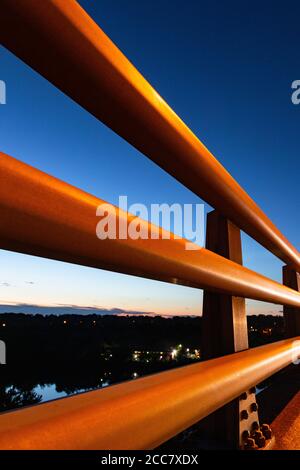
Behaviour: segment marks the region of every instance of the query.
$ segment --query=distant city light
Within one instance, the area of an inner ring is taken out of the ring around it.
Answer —
[[[178,353],[178,350],[174,348],[171,353],[172,360],[173,359],[175,359]]]

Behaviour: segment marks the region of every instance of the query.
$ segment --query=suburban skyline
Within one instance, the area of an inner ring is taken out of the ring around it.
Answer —
[[[234,1],[229,9],[220,2],[198,6],[193,2],[175,2],[171,9],[168,1],[161,1],[159,16],[152,2],[101,2],[82,0],[81,4],[180,116],[248,192],[293,244],[299,248],[299,229],[295,220],[300,201],[297,183],[300,168],[297,137],[300,108],[291,103],[291,83],[297,78],[298,68],[295,60],[298,31],[297,17],[291,11],[283,11],[273,4],[271,19],[267,6],[254,1],[249,11]],[[7,103],[0,106],[0,130],[2,151],[114,204],[122,194],[128,195],[130,203],[198,203],[202,201],[125,142],[1,46],[0,53],[0,78],[7,84]],[[202,310],[202,291],[190,288],[8,252],[0,250],[0,312],[8,306],[41,306],[52,309],[64,306],[77,308],[118,309],[127,312],[153,312],[163,315],[200,315]],[[247,236],[243,235],[244,265],[280,282],[282,263]],[[283,307],[248,301],[248,313],[281,312]],[[138,8],[139,15],[132,14]]]

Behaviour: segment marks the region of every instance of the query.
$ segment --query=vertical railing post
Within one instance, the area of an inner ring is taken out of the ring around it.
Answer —
[[[201,354],[204,360],[222,356],[248,349],[248,335],[245,300],[244,298],[225,295],[204,291],[202,326],[202,339]],[[235,400],[208,417],[203,427],[207,437],[227,443],[231,447],[242,448],[248,436],[254,427],[259,427],[255,388],[242,394],[240,398]],[[237,263],[242,264],[242,251],[240,230],[232,223],[216,211],[212,211],[207,215],[206,248]]]
[[[300,335],[300,309],[288,306],[284,306],[283,312],[284,314],[285,327],[286,337],[289,338]],[[283,266],[283,284],[288,287],[300,292],[300,274],[293,269],[288,266]]]

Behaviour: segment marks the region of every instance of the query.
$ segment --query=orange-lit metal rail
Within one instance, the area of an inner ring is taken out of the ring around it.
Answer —
[[[300,254],[289,242],[263,212],[166,103],[79,5],[75,0],[1,0],[0,11],[0,39],[1,43],[103,122],[168,172],[201,197],[268,249],[288,264],[300,272]]]
[[[0,248],[100,268],[201,288],[264,301],[300,307],[300,293],[271,280],[203,248],[191,251],[185,249],[187,240],[177,239],[171,234],[169,239],[113,239],[99,240],[96,236],[96,226],[100,219],[96,217],[96,209],[103,201],[0,152]],[[163,230],[139,219],[142,227],[160,237]],[[121,220],[127,226],[125,213],[109,205],[108,209],[112,214],[117,213],[118,226]]]
[[[187,428],[238,396],[244,391],[255,385],[294,361],[300,354],[300,337],[260,347],[197,364],[183,367],[107,388],[103,390],[90,392],[13,412],[4,413],[0,417],[0,449],[134,449],[152,449]]]

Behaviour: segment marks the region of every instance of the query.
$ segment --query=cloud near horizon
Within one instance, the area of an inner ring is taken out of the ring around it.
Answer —
[[[82,306],[67,304],[59,304],[50,306],[22,303],[0,303],[0,314],[7,313],[41,314],[44,315],[70,315],[74,314],[83,315],[120,315],[118,316],[127,315],[164,316],[162,317],[190,316],[194,317],[199,315],[186,313],[188,312],[173,314],[164,314],[151,311],[137,310],[128,310],[116,307],[108,308],[93,306]],[[278,307],[278,309],[271,309],[264,311],[248,311],[247,315],[257,315],[261,314],[265,315],[282,316],[283,314],[282,308]]]
[[[42,306],[31,304],[20,303],[14,304],[0,304],[0,313],[15,313],[34,314],[51,315],[49,314],[58,315],[74,314],[85,315],[93,315],[91,314],[105,315],[159,315],[154,312],[145,311],[139,310],[128,310],[117,308],[106,308],[85,306],[67,305],[61,304],[53,306]]]

